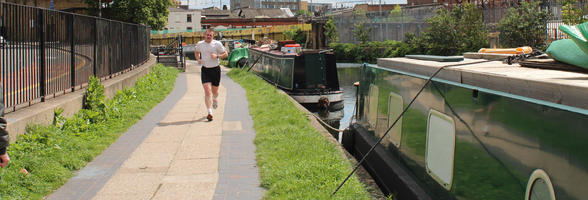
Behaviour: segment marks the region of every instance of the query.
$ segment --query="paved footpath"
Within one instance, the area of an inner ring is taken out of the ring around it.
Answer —
[[[62,187],[46,198],[49,199],[175,199],[260,199],[265,191],[260,187],[258,171],[255,160],[253,139],[255,136],[244,90],[224,74],[228,71],[224,68],[219,89],[219,107],[213,112],[214,120],[209,123],[205,118],[204,92],[200,80],[200,66],[188,61],[186,72],[179,75],[174,89],[168,97],[149,112],[145,117],[132,127],[107,149],[81,170]]]

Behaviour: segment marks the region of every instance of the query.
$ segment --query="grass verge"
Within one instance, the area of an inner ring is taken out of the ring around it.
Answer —
[[[245,88],[249,105],[250,113],[254,121],[256,153],[257,162],[260,172],[262,186],[268,189],[263,199],[331,199],[330,195],[352,170],[352,165],[350,161],[342,157],[337,147],[310,125],[307,116],[290,102],[287,96],[279,92],[273,87],[253,74],[239,69],[233,69],[227,74],[235,81]],[[332,199],[372,199],[366,188],[360,183],[357,177],[353,176]]]
[[[61,111],[57,110],[54,124],[50,126],[44,126],[34,125],[29,127],[26,134],[19,136],[18,140],[7,149],[12,161],[7,168],[1,170],[2,178],[0,185],[2,199],[41,199],[64,184],[70,178],[74,175],[74,171],[82,168],[111,144],[124,132],[143,117],[154,106],[165,98],[173,89],[178,72],[176,68],[165,67],[159,64],[154,66],[149,74],[139,79],[134,87],[120,91],[111,100],[103,101],[103,88],[99,83],[97,87],[102,87],[97,89],[92,86],[88,87],[87,93],[94,93],[92,102],[94,107],[90,109],[83,109],[68,120],[60,115]],[[26,169],[30,174],[20,173],[21,169]]]

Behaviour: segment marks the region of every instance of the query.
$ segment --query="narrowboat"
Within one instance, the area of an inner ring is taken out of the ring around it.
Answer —
[[[344,132],[342,140],[343,146],[358,159],[362,158],[373,145],[388,132],[371,154],[367,156],[363,165],[376,181],[383,192],[399,199],[489,199],[495,200],[578,199],[588,199],[588,103],[588,74],[575,72],[528,68],[516,64],[510,65],[495,61],[479,63],[480,59],[466,59],[460,62],[441,62],[414,60],[406,58],[380,58],[376,65],[363,65],[360,71],[360,83],[358,87],[356,121]],[[429,77],[442,67],[456,64],[466,65],[444,68],[428,83]]]
[[[275,85],[284,91],[302,105],[312,110],[319,109],[327,109],[333,111],[343,109],[343,91],[340,89],[337,72],[335,55],[332,51],[324,50],[304,50],[295,48],[284,50],[273,50],[268,47],[251,47],[249,50],[249,61],[252,65],[251,70],[268,82]]]

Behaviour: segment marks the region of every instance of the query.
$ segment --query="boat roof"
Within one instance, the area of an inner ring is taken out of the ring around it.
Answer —
[[[327,53],[331,54],[333,53],[329,50],[319,49],[302,49],[301,53],[300,54],[298,53],[292,52],[294,53],[286,53],[276,49],[272,50],[271,51],[269,47],[253,47],[249,48],[258,51],[267,53],[271,55],[280,56],[298,56],[304,54],[308,54]]]
[[[541,100],[563,105],[584,109],[588,109],[588,73],[572,72],[548,69],[542,69],[523,67],[516,63],[511,65],[506,64],[501,61],[491,61],[480,63],[484,59],[470,59],[466,58],[462,61],[458,62],[442,62],[418,60],[406,58],[380,58],[377,62],[378,66],[428,77],[441,67],[449,65],[468,64],[460,66],[448,67],[441,71],[435,78],[441,79],[457,83],[469,85],[498,91],[520,96]]]
[[[280,56],[297,56],[297,53],[293,52],[294,53],[287,53],[277,50],[278,49],[271,50],[267,47],[252,47],[249,49],[253,49],[262,52],[264,52],[271,55]]]

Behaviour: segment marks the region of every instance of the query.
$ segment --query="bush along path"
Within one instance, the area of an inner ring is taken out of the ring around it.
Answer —
[[[149,74],[139,79],[134,87],[119,91],[111,100],[105,100],[103,87],[97,78],[91,77],[90,82],[85,94],[84,108],[68,120],[61,115],[62,110],[56,110],[53,125],[47,126],[33,125],[28,128],[26,134],[20,136],[8,149],[12,161],[7,168],[0,170],[2,178],[0,182],[0,192],[2,199],[41,199],[64,184],[74,175],[74,171],[81,169],[90,161],[104,150],[129,128],[143,117],[153,107],[167,96],[173,89],[178,72],[177,68],[165,67],[159,64],[154,66]]]
[[[351,162],[342,156],[337,147],[310,125],[310,121],[304,113],[296,108],[286,95],[278,92],[275,88],[253,74],[240,69],[232,69],[227,75],[245,88],[249,105],[250,113],[254,122],[257,166],[259,166],[262,186],[268,189],[263,199],[331,199],[330,195],[345,178],[352,169]],[[357,177],[353,176],[333,198],[338,199],[372,199],[366,188],[360,183]]]

